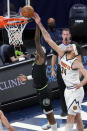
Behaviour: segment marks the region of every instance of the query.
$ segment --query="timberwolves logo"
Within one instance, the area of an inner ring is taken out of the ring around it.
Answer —
[[[46,98],[44,99],[43,100],[43,105],[45,106],[49,106],[50,104],[50,99]]]

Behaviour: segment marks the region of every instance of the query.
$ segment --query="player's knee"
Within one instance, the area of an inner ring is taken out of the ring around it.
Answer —
[[[53,112],[51,102],[50,98],[47,98],[43,99],[43,100],[41,104],[42,107],[45,114],[49,114],[49,113]]]

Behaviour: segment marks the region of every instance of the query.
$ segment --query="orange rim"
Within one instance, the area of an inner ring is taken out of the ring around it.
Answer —
[[[3,20],[5,18],[2,16],[0,16],[0,20]]]
[[[4,19],[3,22],[4,26],[11,25],[17,25],[24,24],[28,22],[28,20],[23,18],[6,18],[8,19]],[[10,23],[13,21],[17,21],[19,23],[13,22],[15,23]]]
[[[0,28],[1,28],[5,27],[3,25],[3,20],[6,19],[2,16],[0,16]]]

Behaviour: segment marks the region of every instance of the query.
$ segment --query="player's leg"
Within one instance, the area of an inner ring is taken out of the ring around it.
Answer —
[[[83,124],[81,118],[80,111],[81,113],[80,108],[81,110],[81,104],[84,96],[84,92],[83,88],[79,88],[81,89],[75,90],[76,89],[70,90],[66,89],[65,92],[65,97],[68,110],[68,114],[73,115],[73,117],[71,116],[70,115],[67,119],[67,123],[74,123],[73,119],[74,120],[75,120],[77,124],[77,127],[78,131],[83,131]],[[71,124],[70,126],[72,126]]]
[[[73,130],[73,126],[75,119],[75,115],[71,115],[69,114],[67,118],[67,123],[65,127],[65,131],[72,131]]]
[[[61,107],[62,113],[61,111],[61,116],[66,116],[67,114],[67,108],[65,100],[64,93],[66,87],[62,78],[61,73],[60,65],[58,65],[57,74],[57,81],[59,90],[59,94],[61,103]]]
[[[83,123],[81,116],[81,114],[79,112],[77,115],[76,113],[75,122],[76,122],[78,131],[83,131],[84,128]]]
[[[10,131],[16,131],[9,123],[7,119],[1,110],[0,111],[0,117],[1,121],[6,128]]]
[[[42,126],[42,129],[46,130],[50,128],[53,130],[51,131],[57,131],[57,125],[56,120],[55,120],[52,106],[51,102],[50,93],[51,93],[48,88],[47,86],[44,90],[38,92],[38,97],[39,101],[44,113],[45,113],[46,116],[48,120],[49,124]]]
[[[83,131],[84,125],[83,127],[83,122],[81,116],[81,110],[80,112],[82,102],[84,97],[84,91],[82,87],[78,90],[77,91],[77,95],[76,93],[77,98],[76,98],[78,102],[79,100],[79,110],[77,114],[76,113],[75,122],[76,122],[78,131]]]
[[[43,102],[43,107],[42,107],[45,114],[48,120],[48,123],[50,124],[45,125],[45,129],[43,126],[43,130],[44,128],[45,130],[51,128],[52,130],[53,131],[57,131],[57,125],[56,120],[55,120],[53,111],[50,99],[47,100],[47,97],[46,100],[46,101],[50,101],[50,104],[49,102],[45,102],[47,103],[46,106]],[[45,98],[42,100],[45,101]],[[47,126],[47,127],[46,128],[46,126]]]
[[[73,111],[73,107],[77,104],[74,103],[75,97],[74,98],[75,95],[72,89],[67,89],[66,87],[64,94],[67,107],[68,113],[67,119],[67,123],[65,127],[65,131],[72,131],[73,130],[73,126],[75,119],[76,113],[74,109]]]
[[[51,128],[52,130],[53,131],[58,131],[57,128],[57,124],[55,119],[54,116],[53,110],[47,111],[44,109],[44,113],[45,113],[49,123],[48,125],[45,125],[49,127],[47,128],[48,127],[42,128],[46,130],[47,129]]]
[[[55,121],[53,110],[51,113],[46,114],[48,120],[51,125],[55,124],[56,123],[56,119]]]

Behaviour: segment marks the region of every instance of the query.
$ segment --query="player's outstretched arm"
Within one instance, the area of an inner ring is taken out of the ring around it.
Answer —
[[[46,42],[58,53],[60,57],[63,56],[64,52],[51,38],[51,37],[42,24],[39,16],[37,13],[34,13],[34,14],[33,18],[39,27]]]
[[[38,26],[39,25],[36,25],[35,38],[36,49],[38,53],[42,58],[43,56],[44,58],[45,54],[42,48],[40,38],[40,30]]]
[[[72,67],[73,69],[77,69],[81,72],[84,77],[82,81],[81,80],[80,84],[76,84],[74,85],[77,89],[85,85],[86,83],[87,85],[87,71],[84,67],[82,63],[81,63],[77,60],[73,63]]]

